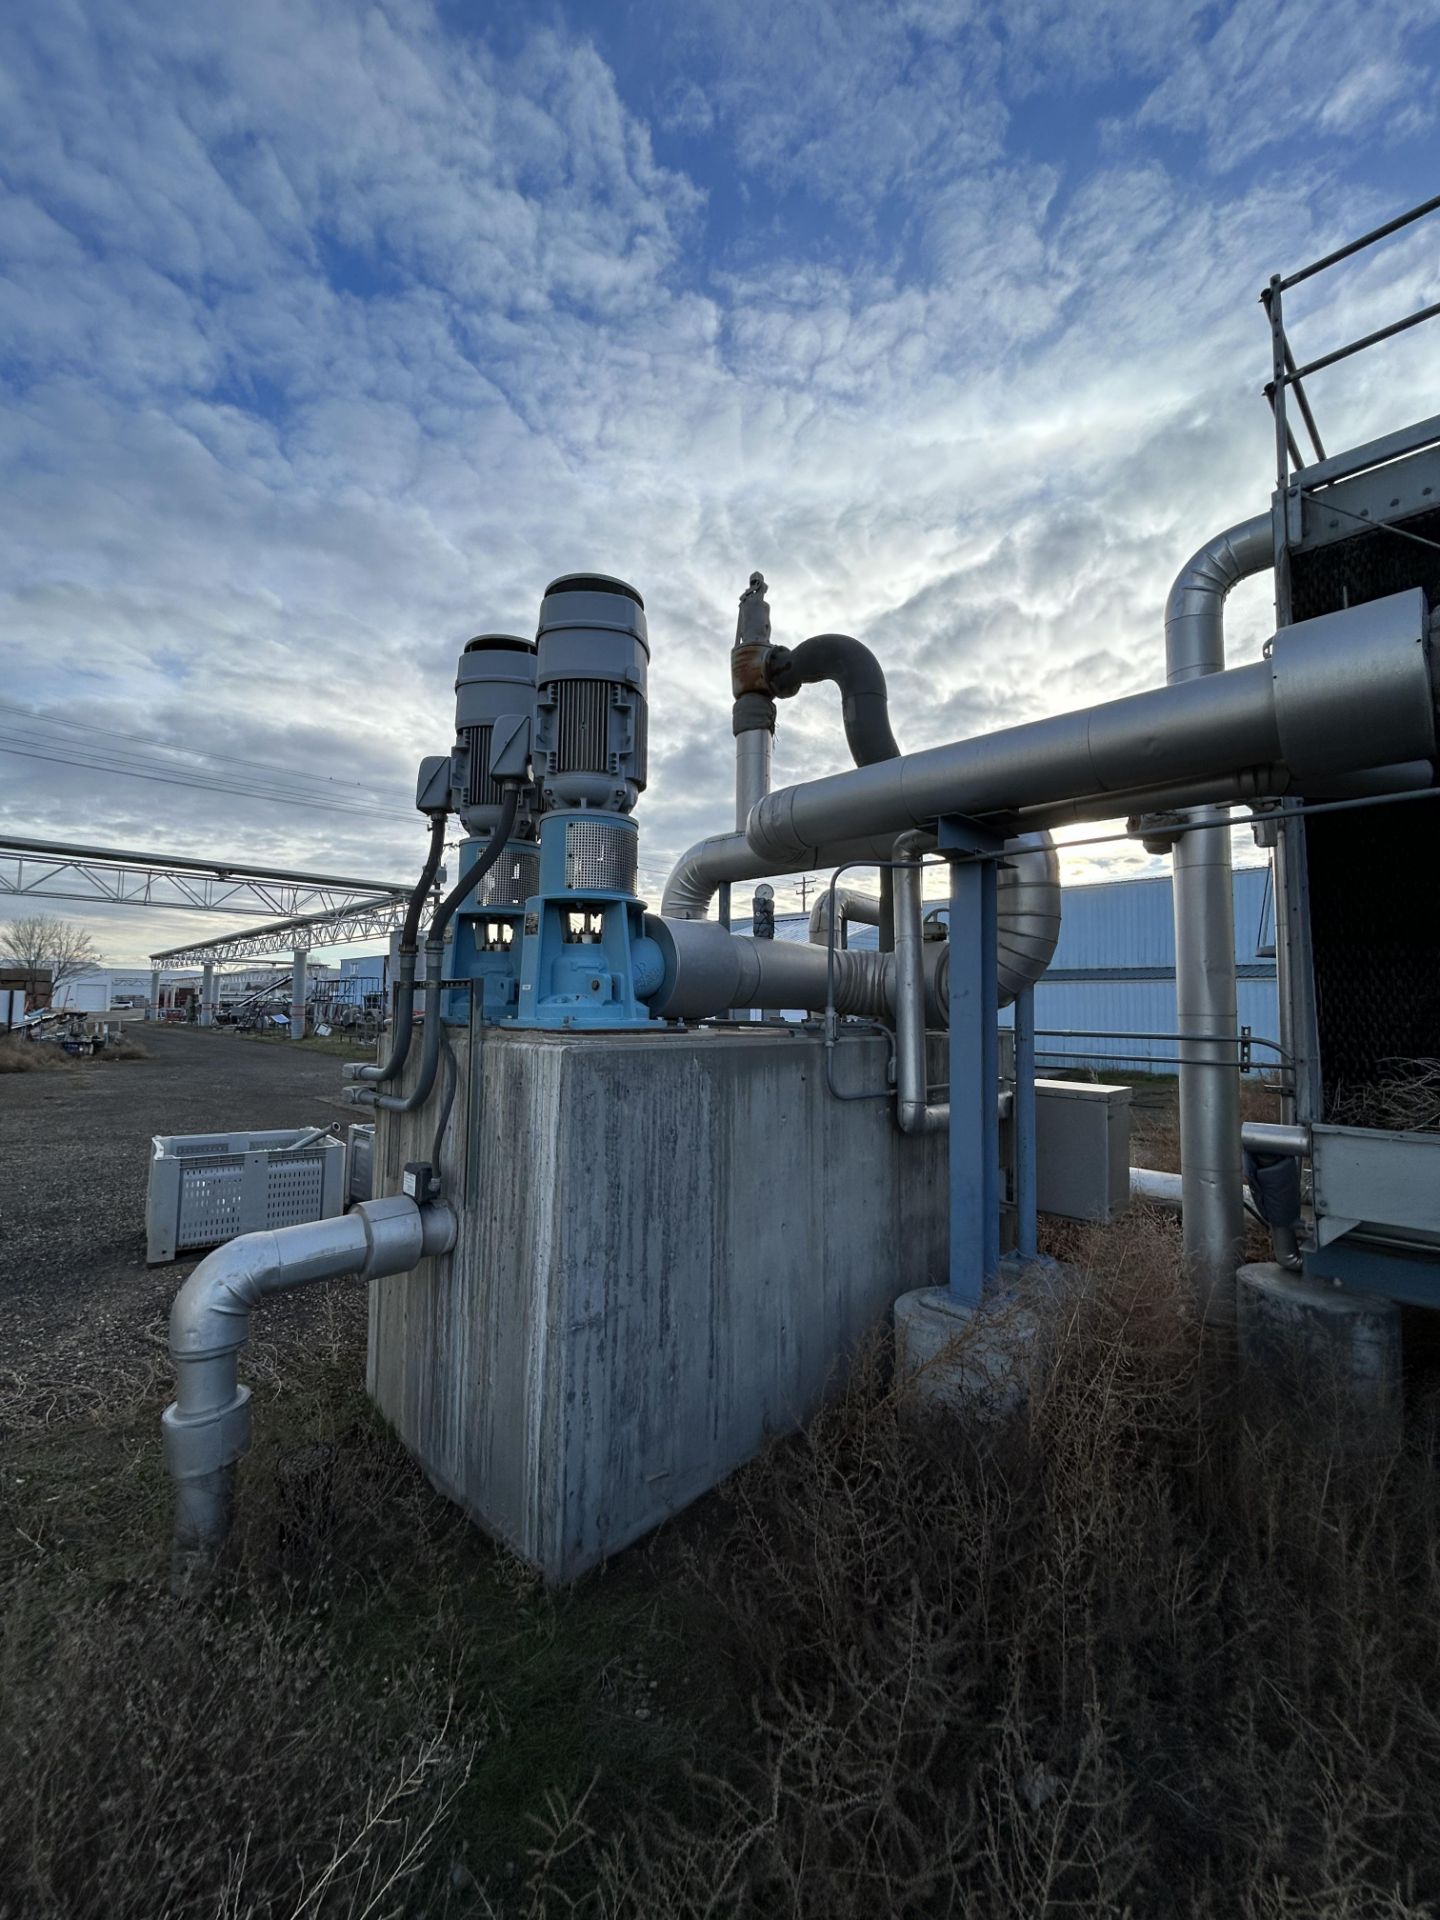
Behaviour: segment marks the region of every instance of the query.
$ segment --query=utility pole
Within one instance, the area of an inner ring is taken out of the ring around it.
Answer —
[[[801,876],[797,884],[800,895],[802,913],[808,911],[810,893],[816,884],[814,877],[808,873]]]

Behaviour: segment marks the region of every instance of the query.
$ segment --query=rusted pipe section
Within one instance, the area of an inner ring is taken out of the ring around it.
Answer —
[[[753,806],[770,790],[776,712],[774,695],[768,681],[767,662],[772,650],[770,613],[766,597],[767,585],[759,571],[751,574],[746,591],[740,598],[735,641],[731,652],[732,730],[736,744],[736,830],[743,831]]]

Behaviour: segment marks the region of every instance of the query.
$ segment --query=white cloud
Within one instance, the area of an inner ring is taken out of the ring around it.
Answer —
[[[155,4],[40,10],[13,24],[0,127],[11,197],[0,204],[0,368],[8,377],[0,605],[20,698],[166,740],[358,780],[403,815],[416,759],[447,744],[454,652],[480,626],[531,628],[545,580],[578,564],[633,577],[651,609],[654,778],[641,815],[645,871],[657,877],[689,840],[730,820],[727,656],[737,595],[756,564],[770,577],[778,639],[841,626],[873,640],[890,673],[901,742],[915,746],[1153,682],[1167,579],[1203,535],[1264,505],[1270,454],[1259,283],[1383,203],[1376,189],[1342,196],[1337,157],[1216,186],[1144,144],[1151,123],[1205,132],[1217,154],[1250,140],[1248,79],[1229,110],[1186,64],[1209,10],[1175,9],[1176,72],[1097,164],[1040,163],[1006,148],[1007,96],[1123,71],[1149,87],[1166,54],[1150,8],[1031,5],[1005,16],[940,3],[888,9],[870,48],[846,10],[785,11],[765,45],[746,24],[720,61],[703,10],[690,25],[701,80],[659,85],[659,122],[709,143],[715,171],[740,165],[757,201],[756,231],[717,257],[709,244],[707,184],[664,163],[595,46],[552,30],[508,58],[444,33],[421,2],[360,10],[315,3],[250,7],[225,22]],[[0,804],[11,827],[124,844],[179,844],[389,875],[415,864],[420,828],[169,790],[0,759]],[[1420,232],[1295,307],[1315,351],[1420,301],[1435,280],[1434,246]],[[1407,415],[1440,409],[1436,354],[1416,334],[1382,373],[1359,364],[1315,393],[1337,436],[1393,425],[1397,367]],[[835,703],[822,691],[782,707],[776,770],[786,779],[828,769],[844,755]],[[842,224],[793,234],[768,224],[766,181],[839,204]],[[1368,110],[1359,92],[1318,94],[1350,148]],[[1245,658],[1265,636],[1263,592],[1232,623]]]

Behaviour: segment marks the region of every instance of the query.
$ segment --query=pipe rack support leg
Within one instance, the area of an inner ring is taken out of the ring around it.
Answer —
[[[977,1308],[999,1274],[999,1158],[997,976],[997,863],[1004,841],[968,822],[949,819],[940,821],[940,849],[959,855],[951,861],[949,952],[949,1166],[950,1200],[949,1295],[961,1307]]]
[[[293,954],[292,985],[289,1037],[298,1042],[305,1037],[306,1016],[307,968],[307,950],[298,947]]]
[[[1036,1065],[1034,985],[1024,987],[1014,1000],[1015,1136],[1016,1259],[1027,1262],[1038,1258],[1036,1139],[1037,1126],[1035,1080]]]

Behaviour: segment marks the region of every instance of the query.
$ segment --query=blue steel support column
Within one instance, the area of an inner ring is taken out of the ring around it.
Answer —
[[[1038,1254],[1036,1159],[1035,1032],[1034,987],[1030,984],[1017,993],[1014,1004],[1014,1053],[1015,1075],[1014,1117],[1015,1132],[1016,1257],[1022,1261],[1033,1261]]]
[[[949,1294],[955,1305],[977,1309],[999,1274],[999,1164],[997,974],[997,862],[1004,840],[961,818],[939,822],[939,845],[951,858],[949,952],[949,1163],[950,1203]]]

